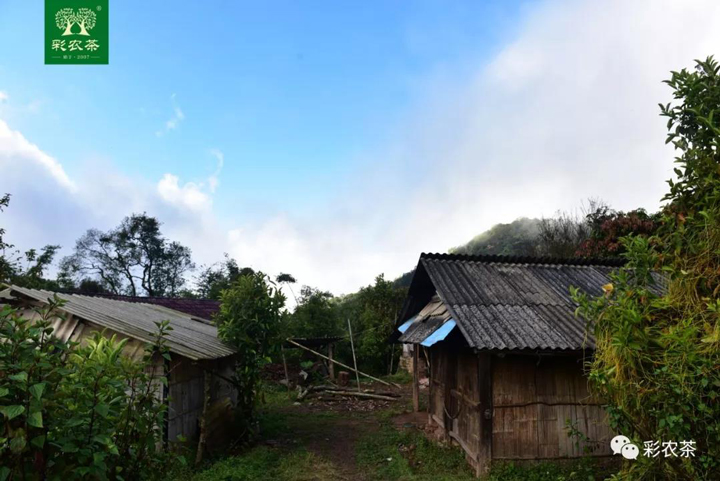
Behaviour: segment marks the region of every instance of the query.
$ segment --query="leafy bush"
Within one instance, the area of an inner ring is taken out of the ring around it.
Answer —
[[[282,311],[285,301],[285,297],[262,271],[240,276],[230,288],[222,291],[220,310],[215,318],[220,338],[236,349],[236,367],[233,379],[238,392],[236,421],[241,424],[241,437],[249,436],[254,428],[254,411],[256,395],[260,386],[262,366],[270,361],[270,355],[280,344],[280,332]]]
[[[156,344],[148,348],[142,361],[134,361],[121,355],[125,342],[97,334],[83,347],[60,340],[53,335],[52,322],[55,310],[63,302],[56,298],[45,308],[38,310],[39,319],[34,322],[21,317],[16,310],[5,307],[0,312],[0,411],[4,419],[0,431],[0,480],[13,479],[150,479],[163,470],[156,469],[171,455],[158,452],[166,406],[156,398],[156,388],[165,380],[152,370],[154,356],[169,356],[162,337],[171,328],[165,323],[160,325]]]
[[[698,63],[695,71],[674,72],[668,82],[679,104],[662,106],[662,115],[668,117],[668,141],[679,151],[676,181],[669,181],[670,188],[657,234],[651,237],[628,237],[623,240],[629,265],[613,276],[612,284],[605,286],[605,295],[595,299],[574,292],[580,305],[579,312],[593,323],[597,347],[590,374],[593,387],[609,404],[612,428],[634,440],[642,449],[645,441],[673,442],[694,441],[696,449],[692,456],[647,457],[642,455],[634,462],[625,464],[619,477],[625,479],[720,480],[720,274],[720,121],[715,114],[720,108],[720,78],[718,63],[709,58]],[[653,271],[661,271],[666,277],[665,293],[659,296]]]

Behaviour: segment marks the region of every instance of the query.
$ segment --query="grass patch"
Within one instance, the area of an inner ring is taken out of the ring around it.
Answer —
[[[600,481],[610,474],[593,460],[587,458],[577,460],[557,463],[551,462],[546,462],[530,465],[518,465],[511,462],[494,464],[486,480],[491,481]]]
[[[329,481],[338,479],[339,475],[332,463],[314,454],[301,449],[288,453],[266,447],[259,446],[240,456],[227,458],[214,464],[208,469],[184,479],[188,481]]]
[[[401,385],[408,384],[412,383],[412,376],[409,372],[404,369],[399,369],[395,374],[389,375],[382,377],[382,379],[389,382],[393,382]]]
[[[473,472],[467,464],[460,449],[453,446],[443,446],[429,441],[422,433],[412,430],[399,431],[385,423],[378,432],[374,432],[361,438],[356,449],[357,462],[368,480],[394,480],[413,481],[417,480],[454,481],[474,480]]]

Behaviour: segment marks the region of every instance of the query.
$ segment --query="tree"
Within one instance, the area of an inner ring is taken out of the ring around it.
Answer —
[[[583,257],[618,257],[625,252],[624,244],[621,239],[630,235],[636,235],[648,237],[654,234],[659,226],[659,214],[649,214],[641,208],[629,212],[615,211],[609,209],[599,210],[589,213],[586,217],[586,222],[590,228],[590,235],[577,248],[576,255]]]
[[[373,285],[366,286],[348,300],[348,306],[345,310],[344,315],[348,315],[353,325],[358,361],[362,369],[379,374],[387,372],[391,362],[391,355],[395,355],[394,345],[388,342],[394,328],[395,321],[403,304],[407,290],[395,286],[392,281],[385,280],[384,275],[378,275]]]
[[[297,301],[297,305],[293,313],[289,315],[288,324],[288,334],[297,337],[324,337],[337,335],[345,330],[338,316],[337,306],[331,293],[312,288],[308,286],[302,286],[300,297]]]
[[[686,457],[640,457],[632,463],[623,464],[620,479],[720,480],[720,326],[720,122],[715,113],[720,111],[720,66],[711,56],[706,61],[698,61],[694,71],[673,72],[668,84],[674,91],[675,104],[661,105],[661,114],[668,118],[667,143],[672,143],[678,152],[675,173],[678,179],[668,181],[670,189],[663,199],[667,203],[661,212],[658,229],[653,236],[633,235],[622,239],[629,265],[612,276],[612,282],[604,287],[605,295],[595,298],[574,291],[580,314],[587,319],[596,339],[595,357],[590,367],[591,387],[607,406],[612,429],[629,437],[640,447],[644,441],[693,441],[694,454]],[[657,272],[662,272],[664,277],[660,283]],[[665,287],[659,295],[658,286]]]
[[[58,11],[55,16],[56,24],[57,28],[64,29],[62,36],[72,35],[71,29],[73,25],[77,22],[77,16],[72,8],[63,8]]]
[[[95,12],[88,8],[79,8],[76,18],[76,22],[78,22],[81,30],[78,35],[88,36],[90,35],[87,30],[94,28],[96,21],[96,16]]]
[[[231,258],[226,252],[224,261],[202,269],[196,281],[196,285],[195,289],[198,296],[202,298],[220,300],[222,291],[231,287],[239,277],[254,274],[254,270],[248,267],[240,268],[235,260]]]
[[[61,272],[64,277],[71,279],[88,278],[97,280],[109,291],[116,294],[138,295],[142,293],[151,296],[176,296],[185,282],[185,273],[194,268],[190,249],[176,242],[169,242],[160,232],[160,223],[156,218],[141,214],[134,214],[125,218],[117,228],[106,232],[95,229],[88,230],[76,243],[73,254],[63,259],[61,263]]]
[[[297,282],[295,278],[291,274],[285,273],[281,273],[276,276],[276,282],[281,285],[283,284],[287,285],[297,305],[298,299],[294,292],[291,285]]]
[[[259,387],[262,366],[269,362],[271,356],[280,344],[281,320],[285,302],[285,298],[272,281],[262,272],[239,276],[231,286],[221,292],[221,308],[214,319],[218,328],[218,336],[236,350],[236,366],[233,378],[238,394],[236,421],[241,424],[242,437],[248,436],[254,428],[254,410],[257,391]]]

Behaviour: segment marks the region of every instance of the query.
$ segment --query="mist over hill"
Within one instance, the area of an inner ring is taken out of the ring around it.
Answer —
[[[452,248],[449,252],[453,254],[476,255],[534,255],[537,250],[537,238],[540,231],[541,219],[520,218],[508,224],[498,224],[473,238],[466,244]]]
[[[538,247],[538,238],[542,221],[538,219],[528,218],[519,218],[508,224],[497,224],[488,230],[478,235],[465,244],[450,249],[448,253],[468,255],[536,255]],[[409,286],[414,272],[414,269],[399,277],[394,281],[395,285],[403,287]]]

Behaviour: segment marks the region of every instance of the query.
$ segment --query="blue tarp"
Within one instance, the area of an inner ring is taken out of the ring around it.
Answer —
[[[417,316],[415,316],[413,317],[398,327],[398,329],[401,333],[405,333],[406,331],[415,320]]]
[[[436,330],[423,341],[421,343],[422,346],[429,347],[433,345],[437,342],[445,339],[450,332],[455,328],[456,322],[452,319],[450,319],[446,322]]]

